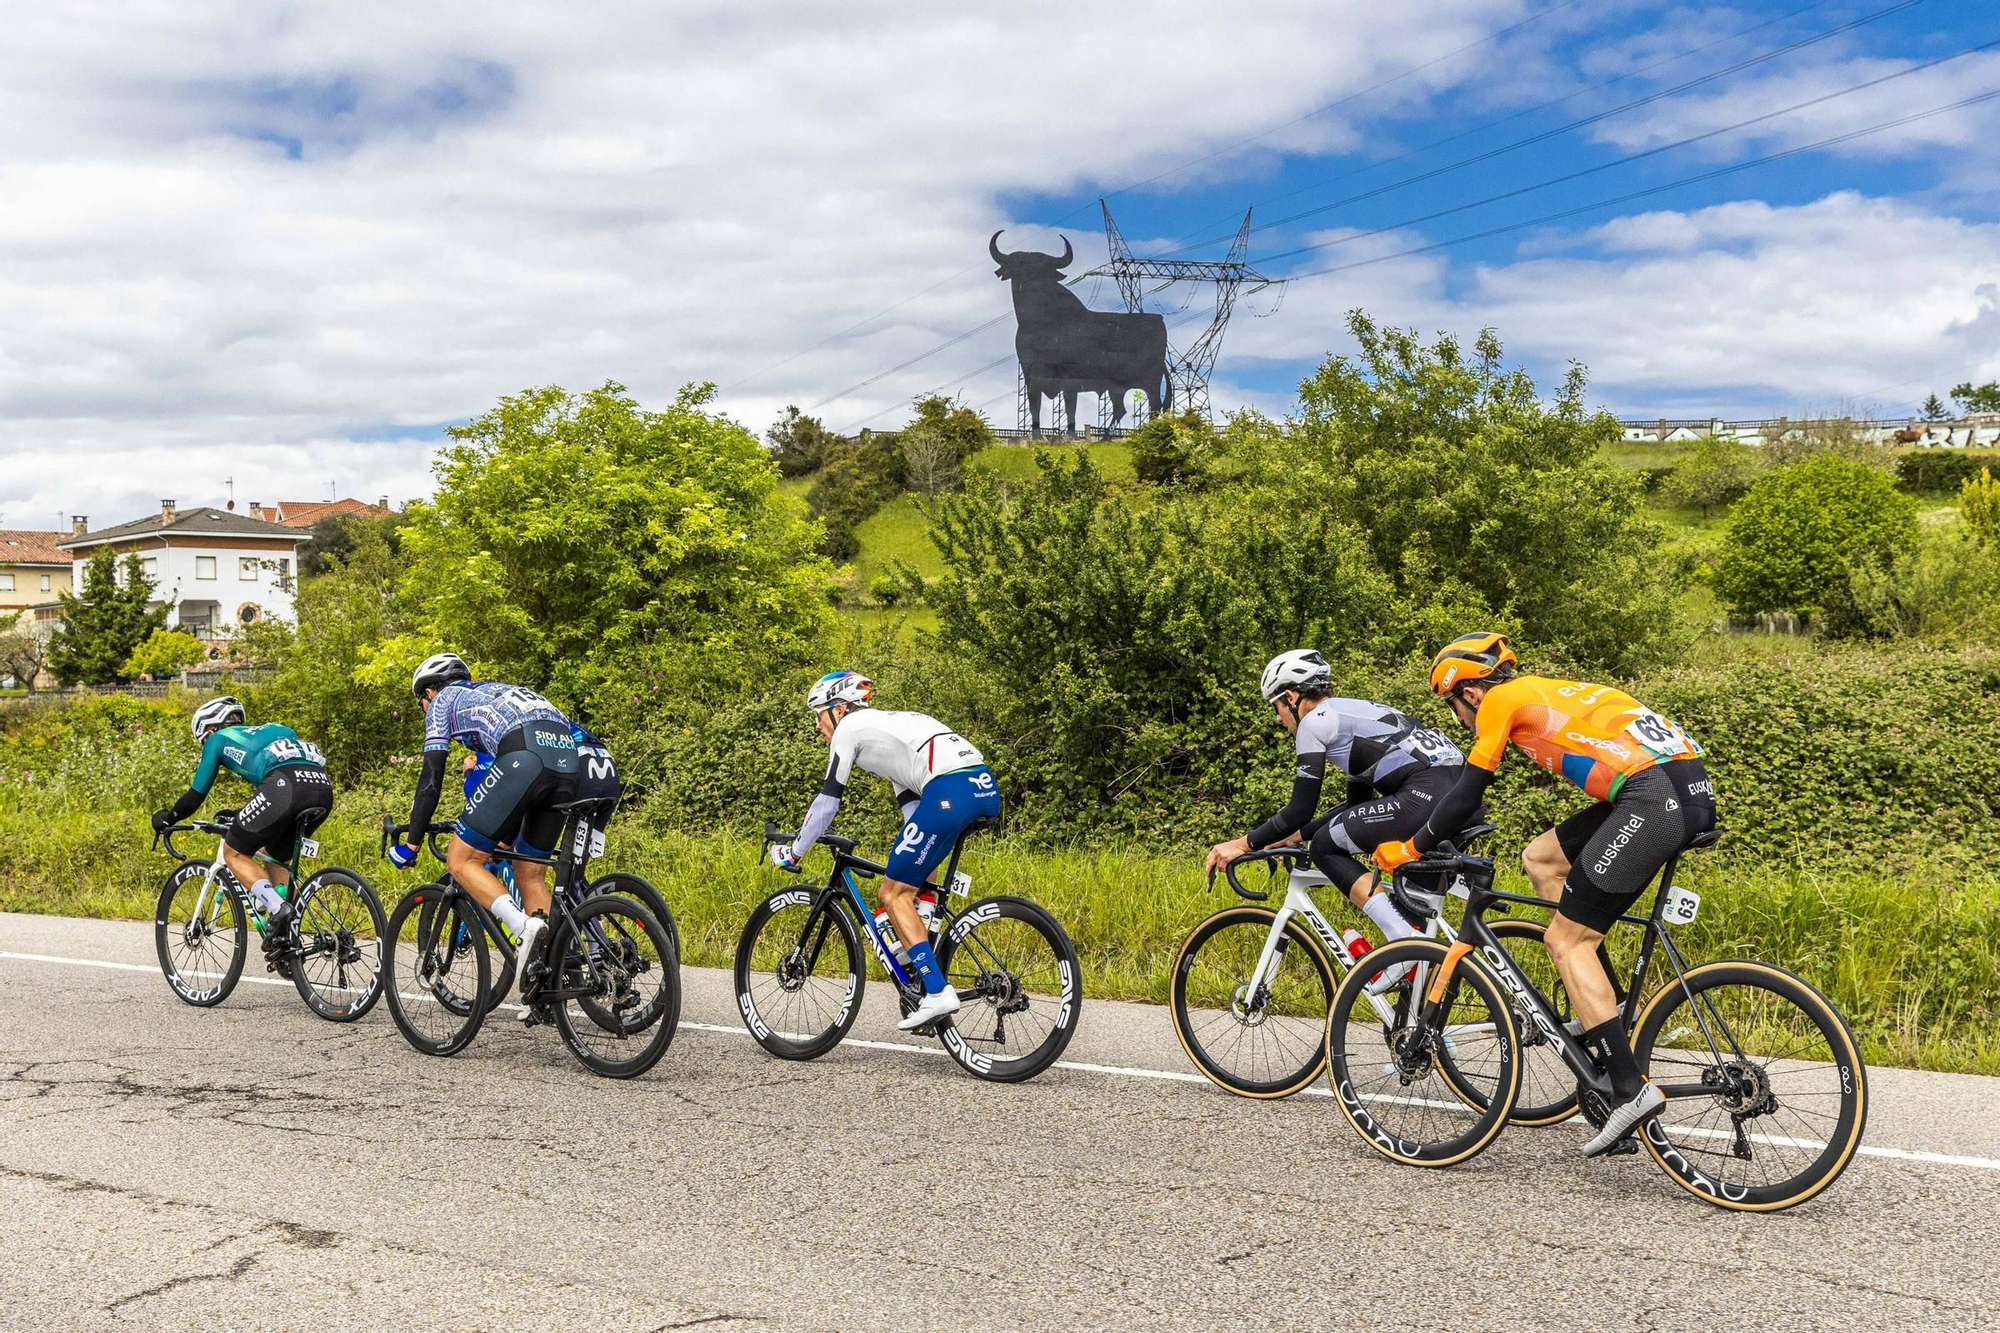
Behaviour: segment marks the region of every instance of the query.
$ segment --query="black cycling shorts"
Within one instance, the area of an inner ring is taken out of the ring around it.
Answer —
[[[1420,769],[1389,793],[1336,809],[1312,832],[1308,846],[1315,867],[1346,892],[1371,868],[1366,864],[1374,850],[1385,843],[1409,839],[1424,827],[1434,809],[1456,782],[1462,769],[1456,766]]]
[[[1554,829],[1562,851],[1571,864],[1558,908],[1563,916],[1601,934],[1634,905],[1669,858],[1684,849],[1693,838],[1715,827],[1714,790],[1700,759],[1682,759],[1627,777],[1614,802],[1600,802],[1569,817]]]
[[[503,736],[494,760],[480,786],[476,788],[454,830],[457,837],[480,852],[491,853],[503,843],[526,855],[545,857],[551,855],[565,819],[564,812],[550,808],[576,799],[580,768],[576,741],[566,724],[532,720]]]
[[[294,765],[277,768],[267,775],[237,815],[224,839],[229,847],[245,855],[265,854],[275,861],[290,862],[297,850],[299,838],[313,833],[332,811],[334,797],[330,781],[323,768],[311,765]]]

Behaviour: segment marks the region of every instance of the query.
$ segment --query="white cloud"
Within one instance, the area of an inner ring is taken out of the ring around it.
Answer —
[[[1295,3],[1228,13],[1190,3],[1134,9],[1045,3],[1002,7],[588,5],[554,15],[544,7],[250,4],[201,8],[109,4],[89,19],[48,8],[11,17],[0,67],[0,291],[11,335],[0,348],[0,501],[11,522],[62,509],[109,522],[167,497],[210,503],[233,474],[239,495],[318,495],[327,475],[363,497],[423,489],[424,447],[381,437],[469,415],[529,383],[622,381],[655,402],[689,379],[738,380],[907,294],[962,273],[893,315],[726,398],[738,418],[760,427],[784,401],[815,401],[1006,308],[980,249],[1010,194],[1143,178],[1473,41],[1525,12],[1524,0],[1463,0],[1407,13],[1394,7]],[[1278,151],[1320,151],[1355,140],[1359,106],[1308,120],[1202,165],[1205,173],[1257,171]],[[939,357],[827,408],[834,425],[897,402],[977,362]],[[1476,70],[1471,57],[1450,61],[1366,100],[1369,115],[1394,115]],[[1196,60],[1159,54],[1222,24]],[[1046,244],[1050,234],[1014,225],[1010,245]]]

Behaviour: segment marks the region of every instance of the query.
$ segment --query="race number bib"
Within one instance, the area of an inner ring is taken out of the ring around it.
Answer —
[[[1639,714],[1624,730],[1639,746],[1661,762],[1701,754],[1700,749],[1675,722],[1649,710],[1640,710]]]
[[[1440,732],[1431,728],[1417,728],[1403,742],[1404,747],[1428,765],[1433,766],[1445,762],[1458,762],[1458,753],[1450,741]]]

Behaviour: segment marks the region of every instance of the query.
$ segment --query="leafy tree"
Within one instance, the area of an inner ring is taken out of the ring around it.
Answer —
[[[1301,415],[1288,431],[1230,442],[1232,463],[1273,490],[1272,524],[1322,511],[1362,533],[1374,565],[1413,607],[1449,608],[1467,626],[1486,628],[1508,622],[1543,655],[1560,648],[1574,664],[1599,671],[1626,672],[1666,656],[1678,637],[1674,597],[1660,553],[1661,530],[1642,517],[1639,480],[1600,461],[1600,448],[1620,435],[1616,419],[1584,410],[1584,370],[1574,364],[1551,404],[1544,405],[1526,372],[1501,367],[1502,345],[1490,330],[1480,333],[1469,355],[1448,335],[1425,347],[1408,331],[1382,328],[1357,311],[1348,319],[1360,356],[1331,358],[1301,386]]]
[[[1979,543],[1991,550],[2000,551],[2000,482],[1996,482],[1990,468],[1982,467],[1977,477],[1969,478],[1963,483],[1958,501],[1961,514],[1968,529]]]
[[[1930,528],[1922,531],[1915,544],[1892,551],[1885,560],[1859,560],[1849,566],[1846,588],[1830,599],[1821,629],[1830,637],[1913,638],[1948,647],[2000,643],[2000,554],[1964,530]]]
[[[904,469],[910,488],[930,500],[934,507],[938,496],[956,487],[963,478],[963,464],[957,443],[939,428],[928,423],[916,423],[901,432]]]
[[[32,693],[35,687],[35,681],[47,665],[48,639],[39,632],[31,612],[22,611],[0,631],[0,673],[12,676],[20,687]]]
[[[207,660],[207,649],[194,635],[176,630],[156,629],[133,650],[122,667],[126,677],[148,676],[157,680],[178,673],[181,669]]]
[[[701,695],[813,653],[830,615],[824,595],[829,569],[811,553],[816,532],[796,502],[779,491],[771,456],[755,438],[710,408],[713,386],[690,386],[664,411],[644,410],[615,383],[581,395],[553,387],[524,391],[459,429],[433,465],[439,483],[433,499],[410,506],[399,591],[411,628],[381,645],[358,674],[371,684],[401,683],[424,654],[453,646],[485,673],[545,691],[593,725],[643,746],[645,729],[698,704]]]
[[[1663,494],[1674,503],[1700,509],[1705,520],[1715,509],[1727,505],[1746,492],[1756,479],[1758,463],[1750,448],[1723,437],[1711,436],[1690,445],[1664,481]]]
[[[870,517],[883,502],[902,492],[907,481],[906,462],[897,435],[865,432],[858,439],[840,439],[827,448],[822,465],[806,498],[807,504],[825,525],[820,550],[834,560],[850,560],[860,550],[853,529]]]
[[[1876,469],[1827,453],[1767,474],[1734,506],[1716,568],[1716,591],[1739,615],[1781,611],[1811,615],[1847,585],[1849,565],[1861,559],[1881,563],[1914,544],[1917,526],[1915,502]]]
[[[389,513],[366,516],[347,514],[328,515],[316,521],[309,530],[309,539],[299,547],[298,567],[302,577],[313,577],[328,572],[335,560],[347,557],[355,547],[358,530],[374,524],[383,531],[393,550],[400,542],[398,531],[404,521],[403,514]]]
[[[955,399],[947,399],[939,394],[915,400],[913,420],[905,430],[927,429],[949,444],[960,463],[995,442],[990,425],[980,413]]]
[[[1197,412],[1189,410],[1179,414],[1154,417],[1132,433],[1129,440],[1135,471],[1139,480],[1153,484],[1198,486],[1205,481],[1219,448],[1218,437],[1212,425]]]
[[[1964,413],[2000,413],[2000,380],[1975,386],[1969,382],[1961,383],[1950,390],[1950,395],[1960,406]]]
[[[125,666],[134,649],[165,623],[169,609],[166,605],[150,605],[154,585],[146,576],[138,554],[125,557],[122,583],[118,558],[109,546],[101,546],[85,564],[82,596],[61,592],[62,624],[51,636],[48,667],[62,685],[115,683],[131,679]]]
[[[1947,410],[1937,394],[1933,392],[1927,396],[1920,410],[1920,420],[1927,423],[1941,422],[1947,419]]]
[[[767,430],[765,438],[775,455],[780,474],[788,478],[807,475],[818,470],[824,460],[827,449],[841,438],[827,429],[819,419],[805,415],[795,406],[788,405],[774,424]]]

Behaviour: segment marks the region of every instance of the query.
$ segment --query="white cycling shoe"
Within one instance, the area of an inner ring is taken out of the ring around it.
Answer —
[[[1583,1155],[1588,1158],[1603,1155],[1646,1119],[1658,1114],[1664,1105],[1664,1095],[1649,1081],[1635,1097],[1611,1109],[1602,1130],[1583,1147]]]
[[[957,1011],[961,1006],[961,1001],[955,989],[948,987],[936,993],[927,994],[917,1008],[899,1022],[898,1026],[901,1031],[913,1031]]]

